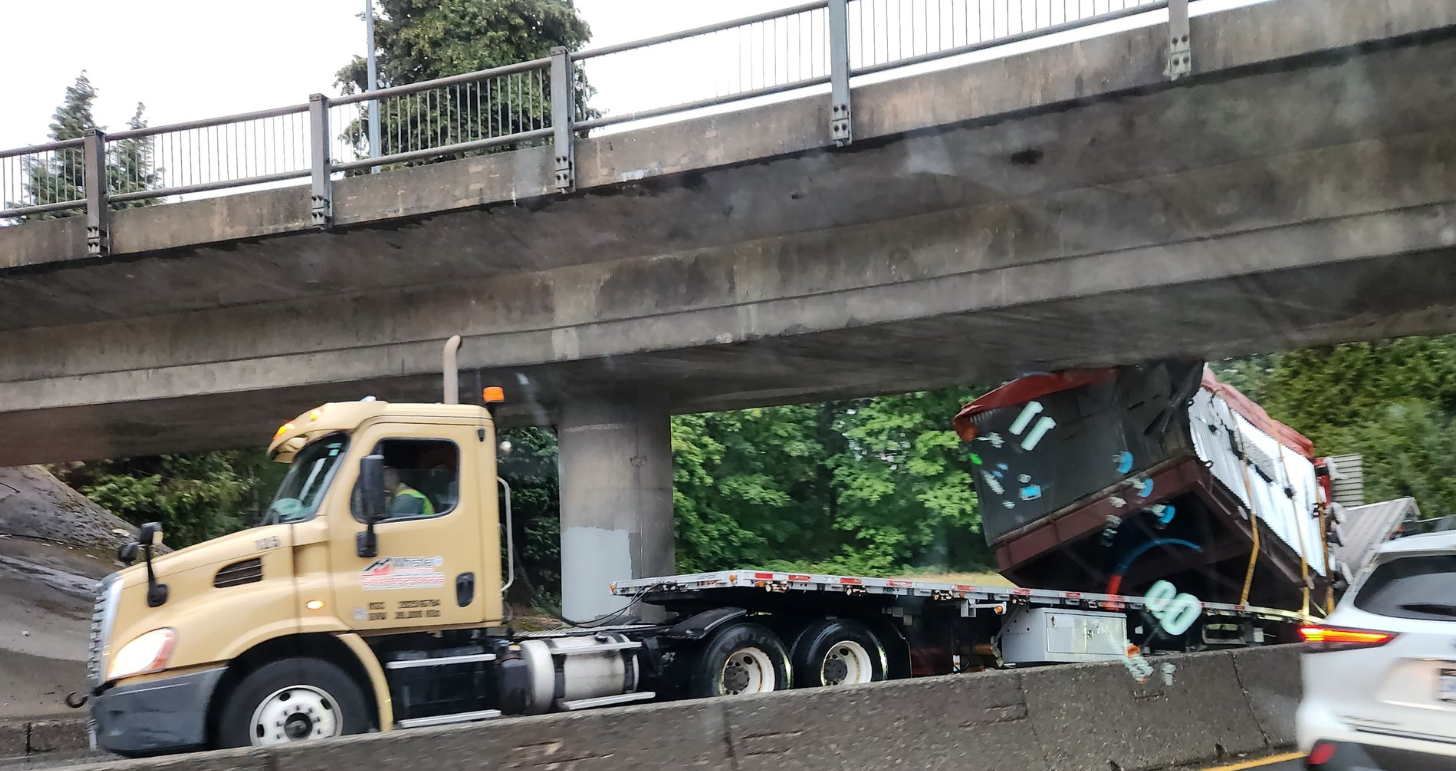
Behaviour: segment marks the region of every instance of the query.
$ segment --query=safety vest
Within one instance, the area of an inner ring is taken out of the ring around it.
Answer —
[[[396,488],[390,507],[390,515],[395,516],[431,516],[435,513],[433,505],[427,496],[415,489],[402,483]]]

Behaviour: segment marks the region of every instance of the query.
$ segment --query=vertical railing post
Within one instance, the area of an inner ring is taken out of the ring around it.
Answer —
[[[849,40],[847,7],[849,0],[828,0],[829,43],[831,90],[831,109],[830,122],[831,136],[837,146],[849,145],[852,141]]]
[[[332,167],[330,155],[329,98],[322,94],[311,94],[309,103],[311,155],[311,219],[313,227],[328,228],[332,219],[332,194],[331,183]]]
[[[553,130],[555,178],[555,187],[560,192],[571,192],[574,188],[574,143],[575,93],[572,62],[568,49],[561,47],[552,47],[551,54],[550,88],[551,92],[551,117]]]
[[[1168,8],[1169,14],[1168,30],[1169,34],[1168,59],[1165,73],[1169,80],[1177,80],[1192,74],[1189,11],[1189,0],[1170,0]]]
[[[83,167],[87,225],[86,233],[87,255],[93,257],[106,256],[110,251],[109,227],[110,217],[108,195],[109,178],[106,153],[106,135],[104,131],[93,128],[85,131],[83,138]]]

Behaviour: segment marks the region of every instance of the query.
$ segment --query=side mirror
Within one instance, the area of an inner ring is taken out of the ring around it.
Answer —
[[[360,460],[360,482],[362,514],[366,523],[375,523],[385,520],[384,459],[382,455],[369,455]]]
[[[142,525],[139,529],[138,542],[149,546],[161,546],[163,534],[160,523],[154,522],[150,522]]]
[[[122,564],[129,566],[135,563],[139,549],[139,544],[134,541],[129,541],[119,548],[117,558]]]
[[[366,524],[366,530],[356,534],[356,555],[362,558],[373,558],[378,556],[377,539],[374,528],[375,524],[385,519],[384,460],[383,455],[368,455],[360,460],[359,486],[361,498],[361,512]]]

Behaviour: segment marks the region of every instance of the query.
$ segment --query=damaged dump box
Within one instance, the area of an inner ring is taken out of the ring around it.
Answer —
[[[1004,576],[1023,586],[1137,595],[1161,579],[1207,600],[1297,609],[1326,602],[1329,577],[1345,575],[1328,544],[1329,478],[1308,439],[1278,422],[1235,389],[1219,382],[1201,361],[1163,360],[1132,366],[1028,375],[968,403],[955,418],[956,431],[972,447],[976,490],[981,500],[984,533]],[[1258,524],[1257,559],[1249,579],[1250,562],[1256,547],[1254,521]]]

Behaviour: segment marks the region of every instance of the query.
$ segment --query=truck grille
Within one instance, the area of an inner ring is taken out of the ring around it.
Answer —
[[[90,629],[87,675],[93,686],[99,686],[104,682],[103,667],[103,654],[115,615],[115,603],[121,586],[117,575],[113,574],[100,581]]]

